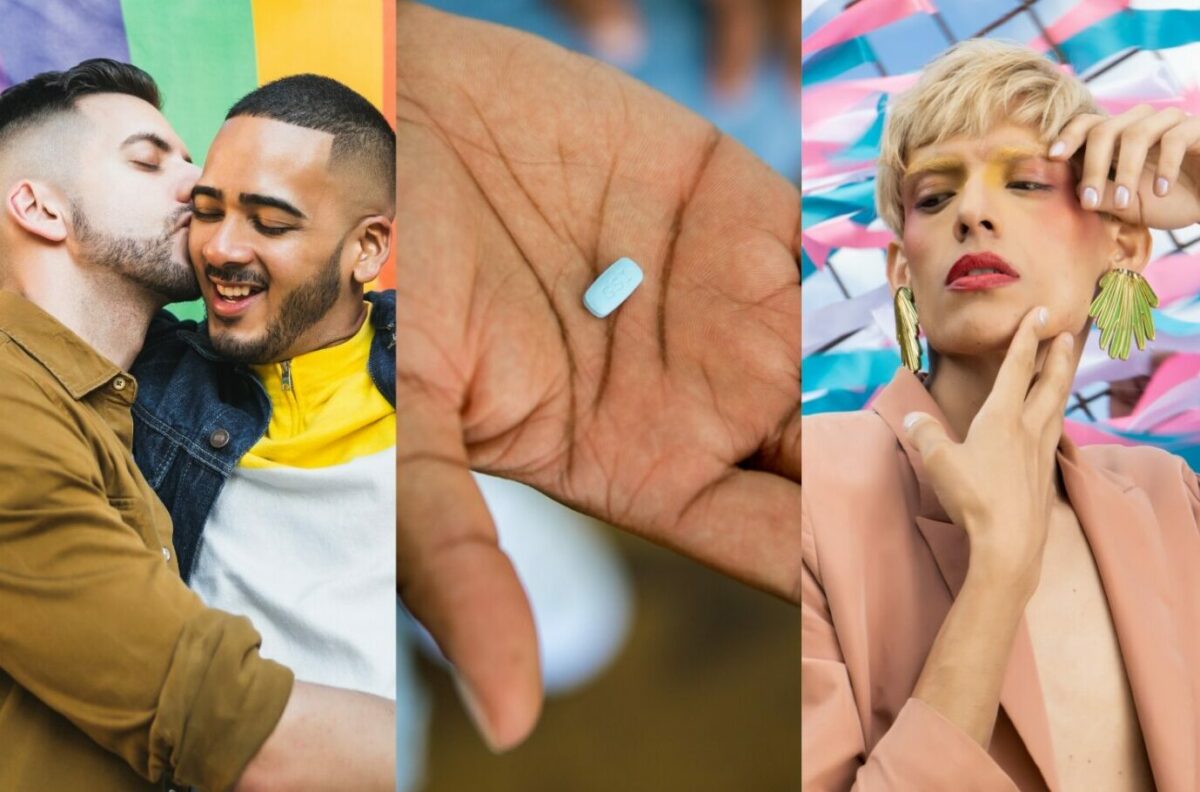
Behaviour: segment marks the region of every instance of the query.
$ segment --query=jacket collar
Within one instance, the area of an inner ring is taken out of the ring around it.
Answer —
[[[390,354],[394,350],[396,333],[395,304],[395,290],[385,291],[369,291],[364,294],[365,301],[371,304],[369,321],[376,332],[372,348],[383,345]],[[207,322],[202,318],[199,322],[180,330],[178,337],[206,359],[218,363],[222,358],[212,345],[207,328]]]
[[[78,401],[122,372],[120,368],[99,353],[72,331],[38,306],[14,292],[0,291],[0,329],[50,372],[71,395]]]
[[[1171,595],[1166,587],[1168,565],[1156,518],[1146,493],[1124,476],[1092,465],[1065,434],[1058,447],[1057,459],[1069,498],[1095,559],[1115,629],[1157,788],[1164,791],[1186,790],[1194,777],[1195,739],[1189,728],[1194,716],[1184,695],[1163,695],[1163,691],[1186,690],[1189,684],[1176,625],[1172,621]],[[952,596],[956,596],[964,583],[969,557],[969,541],[964,531],[950,521],[927,480],[920,454],[908,443],[902,422],[907,413],[922,410],[940,422],[953,440],[958,441],[937,404],[916,376],[902,368],[871,405],[896,436],[916,478],[919,497],[913,517]],[[1059,788],[1044,701],[1026,619],[1021,618],[1001,693],[1001,703],[1051,790]]]

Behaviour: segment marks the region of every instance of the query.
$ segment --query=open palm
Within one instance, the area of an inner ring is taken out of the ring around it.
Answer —
[[[401,5],[398,45],[400,164],[397,361],[399,568],[401,595],[451,658],[500,745],[520,737],[536,712],[536,649],[525,603],[467,468],[520,480],[575,508],[662,543],[780,596],[798,597],[800,288],[796,254],[799,212],[796,189],[710,125],[641,85],[597,63],[519,33]],[[582,293],[605,266],[623,255],[637,260],[646,275],[643,284],[617,311],[601,321],[582,308]]]

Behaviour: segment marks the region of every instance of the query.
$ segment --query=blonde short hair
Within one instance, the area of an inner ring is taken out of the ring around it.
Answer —
[[[877,213],[898,236],[902,233],[904,221],[901,184],[912,151],[961,135],[981,137],[999,122],[1009,122],[1036,129],[1047,145],[1070,120],[1083,113],[1100,113],[1087,87],[1044,56],[1024,46],[985,39],[970,39],[955,45],[925,67],[917,84],[891,103],[882,138],[876,185]]]

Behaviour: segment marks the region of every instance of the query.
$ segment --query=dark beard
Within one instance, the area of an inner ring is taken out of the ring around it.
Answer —
[[[220,332],[210,333],[213,346],[221,356],[234,362],[259,364],[277,361],[299,336],[323,318],[337,302],[340,291],[340,259],[345,241],[339,244],[325,264],[315,275],[292,291],[284,300],[277,317],[268,320],[266,331],[258,338],[247,340],[231,338]]]
[[[192,300],[200,296],[199,284],[190,265],[181,265],[173,260],[174,246],[172,238],[179,218],[188,209],[182,208],[169,218],[161,235],[149,238],[118,237],[94,228],[79,204],[72,200],[71,209],[75,232],[81,248],[81,254],[87,262],[107,268],[170,302]]]

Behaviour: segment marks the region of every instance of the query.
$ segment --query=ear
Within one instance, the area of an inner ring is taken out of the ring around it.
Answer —
[[[1114,244],[1110,268],[1126,269],[1141,273],[1148,263],[1152,245],[1150,232],[1146,226],[1128,222],[1109,216],[1110,228]]]
[[[888,244],[887,252],[886,275],[893,293],[901,287],[911,285],[911,273],[908,266],[907,259],[899,242],[894,240]]]
[[[390,218],[380,215],[373,215],[360,221],[353,235],[354,244],[352,248],[354,255],[352,266],[352,274],[355,281],[364,285],[376,279],[390,254],[392,237],[392,222]]]
[[[62,205],[55,191],[43,183],[24,179],[15,183],[8,192],[5,203],[5,210],[15,223],[27,232],[48,242],[57,243],[66,240],[68,228]]]

